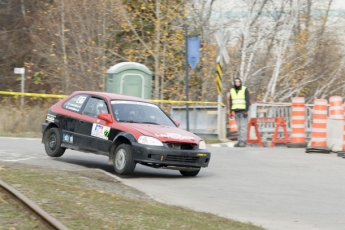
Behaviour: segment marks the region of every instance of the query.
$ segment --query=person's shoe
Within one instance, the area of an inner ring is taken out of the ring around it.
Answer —
[[[240,142],[239,145],[239,147],[246,147],[246,143],[244,142]]]
[[[240,142],[238,142],[233,146],[236,147],[240,147]]]

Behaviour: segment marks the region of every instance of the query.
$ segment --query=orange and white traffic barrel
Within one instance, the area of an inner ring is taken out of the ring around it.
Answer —
[[[342,97],[338,96],[331,96],[329,100],[330,104],[329,109],[329,118],[332,119],[336,120],[340,120],[344,119],[343,111],[344,111],[342,100]]]
[[[229,120],[229,133],[237,133],[238,131],[238,127],[236,121],[233,114],[232,118],[231,119],[230,117]]]
[[[312,119],[312,127],[311,140],[309,145],[306,149],[306,153],[312,152],[325,153],[330,153],[331,151],[327,146],[327,127],[328,107],[328,103],[326,99],[315,99],[314,101],[314,105]]]
[[[306,138],[306,116],[305,99],[302,97],[293,97],[292,100],[291,124],[291,136],[290,143],[287,144],[287,147],[292,148],[305,148],[307,147]]]
[[[233,116],[229,113],[230,109],[230,92],[228,92],[227,95],[227,100],[228,122],[228,130],[227,137],[230,139],[236,139],[238,135],[238,127],[233,113]]]
[[[342,97],[338,96],[331,96],[329,100],[329,118],[331,121],[332,122],[337,121],[344,120],[344,110],[342,101]],[[339,151],[341,152],[337,152],[338,156],[341,156],[343,151]],[[344,150],[344,148],[342,145],[342,149]]]
[[[343,106],[344,110],[343,114],[344,118],[343,125],[343,136],[342,140],[343,138],[342,145],[342,151],[337,152],[337,155],[341,157],[345,158],[345,103]]]

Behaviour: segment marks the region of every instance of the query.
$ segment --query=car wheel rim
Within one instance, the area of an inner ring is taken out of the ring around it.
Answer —
[[[56,147],[57,143],[57,139],[55,134],[53,135],[51,135],[49,139],[49,146],[51,150],[54,150]]]
[[[121,170],[125,167],[126,161],[126,153],[124,149],[121,149],[117,152],[115,160],[116,168],[120,170]]]

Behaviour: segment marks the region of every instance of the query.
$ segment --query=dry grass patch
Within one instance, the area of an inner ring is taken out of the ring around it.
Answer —
[[[254,230],[262,228],[250,224],[234,221],[211,214],[198,212],[193,211],[179,207],[164,205],[150,200],[137,198],[133,199],[111,191],[109,187],[124,186],[120,183],[115,181],[102,181],[102,186],[97,186],[97,182],[92,179],[77,173],[56,171],[44,169],[19,167],[14,165],[2,166],[0,173],[2,180],[16,188],[61,222],[70,229],[167,229],[201,229],[205,230],[222,229],[237,229]],[[3,224],[0,219],[0,227]],[[108,186],[103,185],[108,182]]]
[[[37,137],[41,135],[41,126],[45,119],[47,111],[47,108],[43,108],[40,106],[35,106],[28,108],[26,108],[22,111],[18,108],[13,107],[9,105],[2,105],[0,108],[0,136],[8,136],[31,137]]]

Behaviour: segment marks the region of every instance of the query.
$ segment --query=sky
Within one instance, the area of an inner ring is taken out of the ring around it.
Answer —
[[[345,1],[343,0],[333,0],[332,7],[330,8],[335,9],[345,9]]]

